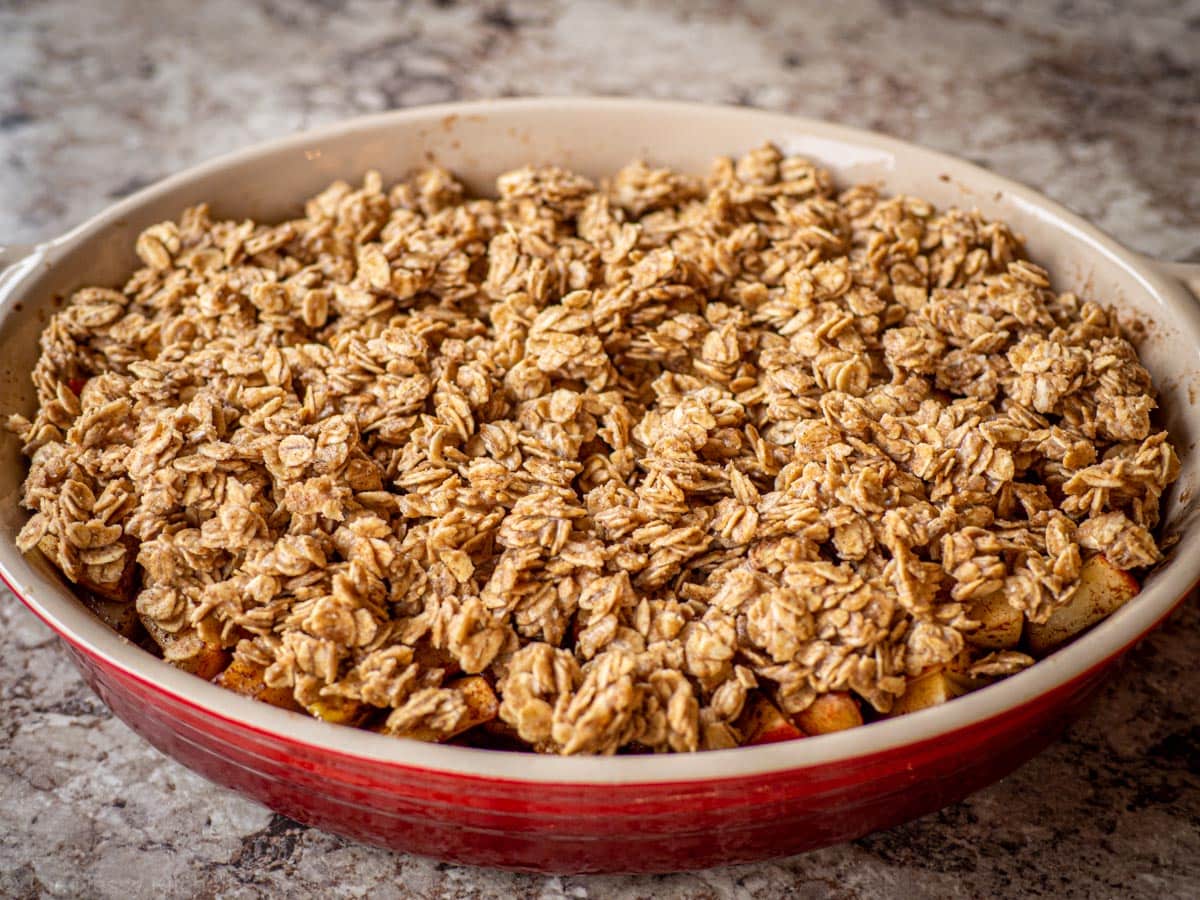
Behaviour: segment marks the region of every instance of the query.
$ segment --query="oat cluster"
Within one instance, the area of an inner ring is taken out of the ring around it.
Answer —
[[[1159,496],[1179,470],[1174,448],[1151,422],[1154,387],[1110,311],[1070,294],[1058,294],[1006,225],[860,185],[839,193],[827,172],[768,146],[736,160],[718,159],[704,180],[634,162],[600,185],[558,167],[524,168],[498,178],[498,199],[472,199],[450,174],[434,167],[388,189],[374,172],[357,188],[339,181],[307,203],[303,217],[275,225],[214,220],[204,205],[144,232],[135,246],[143,265],[122,289],[83,288],[49,321],[34,377],[40,403],[35,420],[12,419],[32,461],[23,500],[34,513],[19,537],[83,585],[125,585],[170,659],[219,642],[305,705],[350,700],[387,712],[387,730],[452,734],[464,711],[445,681],[452,673],[483,673],[498,690],[501,722],[532,749],[562,754],[714,749],[741,744],[737,719],[756,690],[793,715],[827,692],[848,691],[885,713],[913,675],[966,654],[981,673],[1002,674],[1032,662],[1020,653],[973,650],[971,603],[998,593],[1036,622],[1071,598],[1084,556],[1101,550],[1122,569],[1155,564]]]

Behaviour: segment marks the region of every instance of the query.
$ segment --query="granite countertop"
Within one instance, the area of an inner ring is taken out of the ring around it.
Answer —
[[[430,102],[509,95],[607,93],[748,104],[868,127],[963,156],[1043,190],[1138,250],[1163,258],[1200,260],[1200,2],[917,3],[900,0],[799,5],[712,0],[704,3],[437,3],[403,8],[380,2],[253,0],[15,3],[0,3],[0,244],[48,238],[142,185],[218,153],[351,115]],[[843,846],[776,862],[670,876],[546,878],[467,868],[366,848],[287,821],[163,758],[113,717],[80,681],[60,644],[9,595],[0,596],[0,895],[117,897],[294,895],[299,896],[543,897],[983,897],[988,896],[1187,897],[1200,895],[1200,617],[1194,598],[1134,652],[1085,717],[1060,742],[1005,780],[938,814]]]

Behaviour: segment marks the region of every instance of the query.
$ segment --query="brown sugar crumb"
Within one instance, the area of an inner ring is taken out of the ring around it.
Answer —
[[[432,168],[388,189],[374,172],[358,188],[339,181],[306,203],[304,218],[273,225],[215,220],[205,205],[144,231],[135,247],[143,265],[122,289],[83,288],[49,322],[33,377],[40,403],[35,419],[11,418],[30,461],[20,548],[42,550],[72,582],[135,607],[165,655],[226,651],[264,686],[323,718],[436,741],[496,715],[492,731],[544,753],[689,752],[749,742],[738,725],[751,698],[764,697],[793,717],[826,693],[845,692],[884,715],[918,674],[950,666],[973,678],[1006,676],[1033,662],[1016,647],[974,646],[975,607],[1040,623],[1071,600],[1085,558],[1100,551],[1125,570],[1155,564],[1160,495],[1180,470],[1174,447],[1151,423],[1154,387],[1111,310],[1056,291],[1005,224],[862,186],[838,192],[828,172],[767,146],[738,160],[718,159],[705,180],[635,162],[600,185],[558,167],[526,168],[499,177],[497,199],[472,199],[450,173]],[[484,698],[472,707],[452,684],[461,673]]]

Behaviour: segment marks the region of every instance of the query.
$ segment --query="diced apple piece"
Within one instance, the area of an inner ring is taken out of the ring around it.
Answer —
[[[847,692],[835,692],[820,696],[805,710],[794,717],[794,722],[804,734],[812,736],[844,730],[862,725],[863,721],[861,710],[856,700]]]
[[[253,663],[235,658],[213,681],[219,686],[279,708],[298,711],[303,708],[295,701],[292,690],[285,688],[274,688],[267,685],[264,679],[265,668]]]
[[[1066,605],[1054,611],[1045,623],[1030,622],[1028,628],[1028,640],[1030,648],[1036,656],[1044,655],[1055,649],[1077,634],[1100,621],[1122,606],[1139,592],[1141,586],[1131,574],[1119,568],[1101,554],[1088,559],[1081,569],[1079,587]]]
[[[743,744],[748,745],[758,745],[798,739],[805,736],[767,697],[759,697],[744,711],[737,724],[744,737]]]
[[[455,680],[446,686],[461,693],[467,706],[469,723],[462,730],[493,720],[497,717],[499,710],[499,701],[493,689],[486,679],[481,676],[469,676]]]
[[[475,727],[495,720],[499,711],[499,701],[488,681],[481,676],[467,676],[448,683],[444,687],[458,692],[464,701],[467,708],[467,716],[453,732],[446,734],[425,728],[419,728],[405,732],[388,732],[396,736],[430,742],[436,742],[449,740]]]
[[[208,680],[212,680],[228,666],[230,654],[218,645],[204,641],[195,631],[189,630],[176,633],[168,632],[154,622],[143,617],[142,623],[153,640],[160,648],[165,660],[180,669]]]
[[[371,712],[371,707],[359,701],[341,697],[334,696],[330,697],[321,697],[314,701],[303,706],[312,716],[333,724],[356,726],[364,722]]]
[[[377,732],[427,742],[441,742],[448,741],[478,726],[486,726],[497,738],[519,740],[517,733],[498,719],[499,701],[493,689],[486,679],[481,676],[467,676],[445,684],[444,688],[457,691],[466,705],[467,715],[456,729],[448,734],[425,728],[418,728],[408,731],[389,730],[386,721],[370,729]]]
[[[132,604],[135,598],[134,585],[137,567],[136,562],[138,542],[132,538],[126,537],[121,540],[125,547],[124,566],[120,575],[115,581],[102,583],[91,580],[84,574],[78,580],[79,587],[103,600],[115,603],[127,603]]]
[[[187,661],[181,668],[209,681],[227,666],[229,659],[229,653],[218,646],[205,643],[202,650]]]
[[[476,675],[459,678],[445,685],[448,688],[456,691],[462,696],[467,708],[467,716],[453,734],[445,736],[441,739],[447,740],[478,726],[497,720],[499,709],[499,700],[490,684],[484,677]],[[435,736],[430,735],[422,736],[412,735],[424,740],[436,740]]]
[[[945,668],[935,668],[910,680],[904,694],[897,699],[888,715],[890,717],[918,711],[944,703],[968,692],[968,688],[963,678],[959,677]]]
[[[968,641],[976,647],[991,649],[1011,649],[1019,643],[1024,625],[1024,614],[1010,604],[1002,593],[995,593],[975,601],[968,609],[968,617],[979,622],[981,627],[967,635]]]
[[[256,697],[266,685],[263,676],[264,671],[263,667],[235,657],[228,667],[214,679],[214,683],[226,689],[245,696]]]

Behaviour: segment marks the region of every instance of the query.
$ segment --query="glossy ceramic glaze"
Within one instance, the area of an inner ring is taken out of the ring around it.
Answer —
[[[1057,285],[1120,306],[1148,326],[1141,352],[1160,389],[1165,422],[1182,453],[1183,476],[1166,500],[1166,529],[1179,538],[1172,559],[1149,579],[1140,597],[1080,639],[1027,671],[939,708],[841,733],[755,748],[676,756],[567,759],[423,744],[330,725],[253,702],[180,672],[118,637],[87,612],[45,560],[18,554],[12,541],[25,517],[17,503],[24,468],[13,436],[0,436],[0,571],[13,591],[66,642],[86,679],[114,712],[159,749],[219,783],[234,788],[293,818],[368,842],[464,862],[550,871],[647,871],[691,868],[785,854],[841,841],[938,809],[1005,774],[1050,742],[1119,656],[1170,612],[1200,577],[1200,531],[1193,526],[1200,455],[1192,451],[1200,420],[1191,398],[1200,369],[1200,310],[1176,276],[1136,256],[1035,193],[959,161],[869,133],[754,111],[635,101],[562,99],[428,107],[359,120],[228,156],[148,188],[50,244],[0,257],[13,265],[0,276],[0,393],[7,411],[33,409],[28,376],[47,314],[71,290],[86,283],[119,283],[135,263],[131,249],[138,230],[204,200],[218,216],[272,219],[297,213],[303,200],[335,177],[356,178],[370,167],[393,179],[430,160],[452,168],[483,192],[498,172],[529,162],[558,162],[599,177],[634,157],[699,172],[718,154],[738,154],[769,140],[830,167],[842,183],[867,180],[944,204],[968,205],[1006,220],[1027,237],[1032,256],[1057,275]]]

